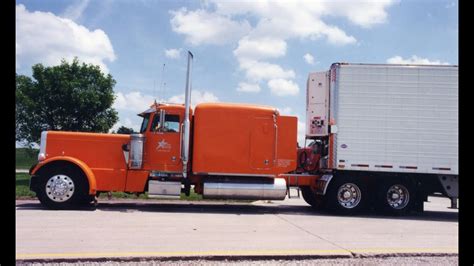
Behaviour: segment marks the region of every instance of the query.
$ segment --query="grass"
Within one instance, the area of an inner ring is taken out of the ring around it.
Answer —
[[[30,176],[25,173],[16,173],[16,198],[35,198],[36,196],[35,192],[30,191],[29,186]],[[188,198],[183,192],[180,197],[180,200],[187,200],[191,201],[202,200],[202,195],[200,195],[191,190],[190,196]],[[112,198],[127,198],[134,199],[136,198],[135,194],[130,194],[122,192],[112,192]],[[148,193],[143,193],[145,194],[140,194],[139,199],[149,199]],[[107,198],[107,193],[102,193],[98,198]]]
[[[16,169],[28,169],[34,164],[37,162],[37,158],[39,150],[30,149],[26,148],[17,148],[16,151]]]
[[[30,191],[29,186],[30,175],[23,173],[17,173],[16,176],[16,198],[31,198],[36,197],[36,196],[35,192]]]

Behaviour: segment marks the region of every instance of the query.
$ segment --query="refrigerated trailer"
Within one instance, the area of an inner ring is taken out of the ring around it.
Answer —
[[[458,186],[458,67],[451,65],[444,66],[334,63],[328,71],[310,73],[307,82],[306,121],[306,139],[311,142],[311,151],[320,157],[312,163],[319,163],[318,171],[312,173],[321,175],[313,188],[303,188],[303,195],[310,204],[317,207],[326,207],[350,213],[369,206],[375,206],[382,210],[399,213],[415,208],[421,209],[428,195],[438,193],[451,198],[453,208],[457,206]],[[300,154],[302,164],[311,161],[307,154]]]

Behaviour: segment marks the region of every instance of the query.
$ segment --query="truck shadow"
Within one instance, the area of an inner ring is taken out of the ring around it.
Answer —
[[[440,211],[425,210],[423,213],[413,213],[403,216],[391,216],[378,214],[373,211],[367,211],[356,216],[344,216],[318,210],[313,210],[310,206],[294,205],[256,205],[249,203],[236,203],[182,202],[169,202],[143,201],[129,202],[99,201],[98,206],[88,206],[76,208],[75,211],[95,211],[97,210],[111,212],[123,212],[127,213],[136,212],[177,213],[199,213],[249,215],[259,215],[272,214],[313,216],[340,217],[341,219],[354,217],[371,219],[372,218],[380,219],[415,220],[450,222],[458,222],[458,212]],[[33,210],[56,211],[46,209],[38,202],[30,202],[17,202],[16,206],[18,210]]]

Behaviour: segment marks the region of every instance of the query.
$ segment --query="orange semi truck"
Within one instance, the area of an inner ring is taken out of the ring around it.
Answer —
[[[139,134],[130,135],[51,131],[42,132],[38,158],[39,162],[30,169],[31,180],[30,187],[37,195],[42,204],[51,208],[67,208],[79,203],[90,203],[98,193],[116,191],[132,193],[141,193],[148,192],[148,197],[179,197],[182,192],[189,196],[191,186],[206,199],[257,199],[282,200],[286,197],[289,185],[311,185],[318,176],[312,175],[298,180],[285,174],[294,172],[297,167],[297,117],[279,115],[278,110],[271,107],[239,104],[207,103],[197,105],[194,110],[190,106],[190,72],[193,54],[189,53],[185,100],[185,104],[154,103],[149,109],[140,114],[143,120]]]
[[[386,82],[390,78],[374,75],[374,65],[360,65],[334,64],[329,71],[310,74],[308,80],[306,138],[312,142],[307,147],[297,148],[297,117],[280,115],[277,109],[271,107],[241,104],[207,103],[197,105],[194,110],[190,106],[192,53],[188,53],[185,104],[155,103],[140,115],[144,119],[139,133],[129,135],[50,131],[42,131],[38,163],[30,168],[30,189],[36,193],[41,203],[50,208],[69,208],[76,204],[92,202],[99,193],[117,191],[132,193],[148,193],[149,197],[179,197],[182,192],[189,196],[191,187],[199,194],[208,199],[283,200],[294,186],[301,190],[304,200],[315,208],[326,208],[350,215],[372,205],[384,211],[401,214],[413,209],[422,209],[428,194],[439,192],[453,199],[453,207],[457,196],[457,154],[446,162],[441,154],[434,156],[425,142],[403,157],[397,147],[404,143],[393,143],[393,139],[385,139],[393,129],[380,122],[393,120],[387,107],[379,112],[383,117],[373,116],[368,108],[376,108],[380,95],[387,100],[383,93],[374,93],[375,97],[367,97],[372,103],[365,102],[353,94],[351,85],[360,77],[372,87],[377,82]],[[393,70],[400,76],[400,69],[420,72],[420,68],[382,65],[377,70],[387,76],[387,69]],[[436,160],[420,160],[418,166],[413,165],[421,155],[415,150],[420,149]],[[452,149],[445,141],[436,145],[435,153]],[[396,89],[385,84],[379,86],[397,94]],[[364,134],[371,138],[379,150],[372,148]],[[395,112],[404,111],[388,103]],[[402,76],[403,86],[407,85],[406,76]],[[437,117],[436,123],[443,122],[444,117]],[[442,134],[455,134],[447,129]],[[351,96],[356,102],[349,102]],[[418,135],[424,132],[410,132]],[[387,144],[397,144],[393,148]],[[433,162],[437,168],[431,169]]]

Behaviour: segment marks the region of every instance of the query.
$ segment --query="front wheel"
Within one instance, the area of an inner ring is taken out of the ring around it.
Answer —
[[[355,214],[365,209],[368,201],[368,195],[366,185],[360,179],[355,177],[351,177],[339,176],[340,177],[335,177],[329,185],[328,189],[325,196],[325,199],[327,203],[327,207],[329,211],[333,211],[341,214],[348,215]]]
[[[85,178],[82,172],[68,167],[64,167],[59,169],[51,169],[40,176],[38,191],[38,198],[43,205],[51,209],[67,209],[84,202],[88,199],[88,193],[87,195],[88,187]]]

